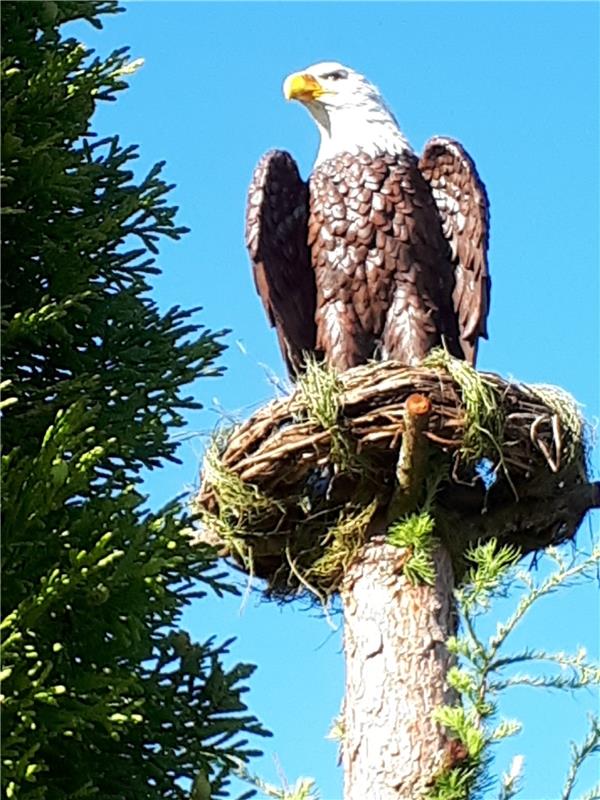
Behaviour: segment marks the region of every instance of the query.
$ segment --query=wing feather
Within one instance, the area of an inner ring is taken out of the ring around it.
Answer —
[[[249,189],[246,213],[246,243],[252,263],[255,283],[270,322],[276,329],[283,357],[292,376],[302,368],[304,353],[314,351],[316,334],[315,319],[316,290],[314,272],[311,265],[308,243],[308,186],[301,178],[295,160],[286,151],[272,150],[265,154],[255,169]]]
[[[454,264],[455,280],[453,303],[457,316],[461,345],[466,358],[474,365],[479,337],[487,338],[487,319],[489,308],[491,282],[488,269],[489,205],[485,187],[479,176],[472,160],[460,143],[446,137],[434,137],[427,142],[419,164],[420,171],[429,183],[440,215],[443,231],[449,243]]]

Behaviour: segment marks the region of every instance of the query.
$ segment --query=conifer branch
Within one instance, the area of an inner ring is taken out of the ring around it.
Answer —
[[[561,800],[571,800],[573,790],[582,766],[587,759],[593,755],[600,754],[600,720],[596,717],[590,719],[590,729],[588,734],[582,743],[578,747],[575,743],[571,747],[571,763],[562,793]],[[597,800],[600,796],[600,783],[586,794],[582,800]]]
[[[495,541],[490,541],[475,548],[469,555],[474,565],[463,588],[455,591],[462,615],[463,633],[449,639],[448,648],[458,659],[458,664],[448,672],[448,684],[462,696],[463,708],[446,707],[439,712],[437,719],[456,735],[463,744],[476,741],[481,743],[476,759],[480,773],[490,745],[518,733],[521,727],[517,721],[503,720],[491,730],[489,724],[496,713],[495,697],[503,690],[516,686],[524,686],[571,690],[600,684],[600,667],[588,661],[584,649],[572,655],[561,652],[551,653],[538,649],[525,649],[512,654],[498,655],[506,646],[507,640],[537,601],[560,588],[573,585],[593,575],[600,557],[600,547],[577,561],[569,560],[555,549],[548,552],[556,567],[555,571],[537,584],[531,574],[515,569],[518,553],[506,548],[498,550]],[[478,634],[477,618],[490,608],[493,597],[506,595],[508,585],[522,584],[525,592],[507,621],[498,625],[495,634],[485,639]],[[582,763],[600,747],[598,719],[593,719],[591,732],[581,746],[572,748],[572,760],[562,800],[570,800],[572,789]],[[511,800],[520,789],[522,760],[516,760],[508,774],[503,776],[498,800]],[[552,665],[560,669],[559,674],[518,674],[502,677],[502,671],[523,663]],[[430,797],[435,800],[447,800],[446,783],[440,781]],[[584,800],[597,799],[597,789],[593,789],[584,796]],[[463,798],[471,796],[467,793],[455,796]],[[473,769],[472,760],[467,767]]]

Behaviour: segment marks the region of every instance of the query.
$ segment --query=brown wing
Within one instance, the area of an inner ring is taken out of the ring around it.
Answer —
[[[282,353],[292,376],[302,368],[305,353],[315,350],[315,310],[316,294],[314,273],[310,261],[310,253],[307,242],[308,190],[306,183],[301,179],[296,163],[288,152],[273,150],[265,154],[255,169],[248,193],[246,216],[246,242],[253,266],[255,283],[270,322],[276,329]]]
[[[453,293],[453,303],[457,315],[461,347],[467,360],[475,364],[479,336],[487,338],[487,320],[490,296],[490,282],[487,257],[489,222],[489,204],[485,188],[470,157],[458,142],[444,137],[433,137],[426,145],[418,167],[430,185],[441,219],[444,233],[450,244],[455,270],[455,287]]]

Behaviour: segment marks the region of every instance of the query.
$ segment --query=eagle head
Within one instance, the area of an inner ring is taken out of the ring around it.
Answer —
[[[383,152],[396,153],[411,149],[396,120],[377,87],[360,73],[337,62],[321,62],[288,76],[284,81],[283,92],[286,99],[298,101],[304,105],[316,122],[321,136],[321,142],[316,164],[344,152],[354,153],[363,150],[374,157]]]

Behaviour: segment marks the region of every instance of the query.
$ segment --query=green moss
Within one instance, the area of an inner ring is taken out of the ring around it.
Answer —
[[[282,505],[262,492],[255,485],[243,481],[223,464],[221,460],[219,439],[215,438],[207,450],[204,463],[204,481],[213,487],[219,503],[219,516],[222,522],[229,522],[236,528],[241,528],[251,524],[253,520],[275,511],[284,512]]]
[[[341,417],[341,400],[343,392],[343,386],[337,372],[326,364],[318,362],[314,357],[307,357],[304,373],[298,379],[294,399],[302,413],[317,427],[329,432],[331,461],[342,470],[358,468],[356,455],[352,442],[345,432]]]
[[[584,461],[585,455],[585,426],[579,405],[573,396],[561,388],[551,385],[535,384],[528,386],[529,390],[556,414],[562,425],[569,435],[565,437],[561,437],[561,441],[565,443],[566,464],[572,463],[578,460]]]
[[[460,389],[462,402],[465,410],[465,420],[461,454],[468,463],[474,463],[484,456],[491,454],[502,454],[502,449],[504,426],[504,416],[496,387],[483,375],[466,362],[453,357],[445,350],[438,348],[430,353],[423,362],[423,366],[444,369],[453,379]]]
[[[350,508],[345,508],[340,512],[337,523],[330,527],[318,546],[322,554],[306,571],[307,579],[312,582],[317,582],[323,586],[330,586],[332,592],[336,589],[340,579],[355,558],[359,549],[365,541],[368,526],[372,519],[377,507],[377,500],[373,500],[369,505],[362,509]]]

